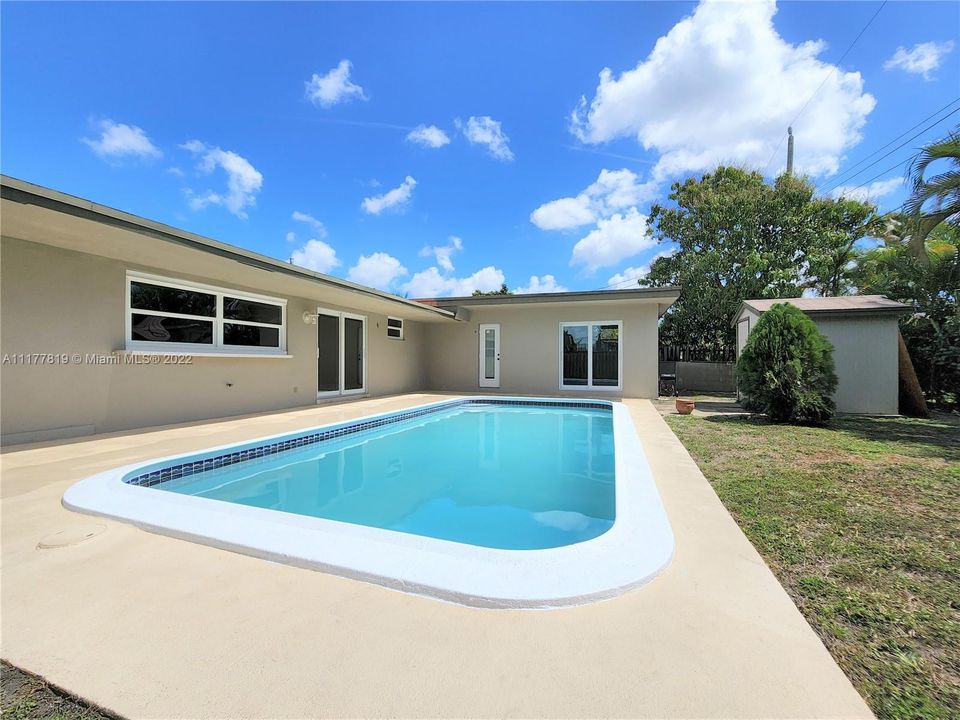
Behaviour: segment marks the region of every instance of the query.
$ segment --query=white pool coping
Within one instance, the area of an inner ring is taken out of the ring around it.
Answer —
[[[131,523],[146,530],[278,562],[290,564],[470,606],[494,608],[548,608],[578,605],[614,597],[649,582],[669,564],[674,550],[673,534],[628,408],[620,402],[590,399],[512,397],[484,395],[456,400],[518,400],[548,404],[555,402],[586,402],[609,405],[613,415],[615,459],[615,522],[609,530],[593,539],[557,548],[530,550],[502,550],[187,495],[124,483],[123,477],[159,463],[174,464],[182,459],[262,444],[332,426],[352,425],[374,418],[383,418],[437,405],[451,404],[448,400],[262,438],[127,465],[80,480],[66,490],[62,502],[67,509]]]

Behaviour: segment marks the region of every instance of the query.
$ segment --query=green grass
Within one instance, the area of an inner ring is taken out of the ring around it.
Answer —
[[[41,679],[3,662],[0,668],[0,719],[5,720],[113,720],[114,716],[96,709],[60,690],[47,684]]]
[[[960,420],[943,415],[931,420],[838,418],[829,428],[776,425],[742,416],[701,417],[673,415],[666,420],[690,452],[726,506],[876,714],[882,718],[960,718]]]

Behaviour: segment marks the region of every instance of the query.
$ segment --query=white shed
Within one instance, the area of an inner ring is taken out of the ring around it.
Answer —
[[[911,311],[909,306],[878,295],[745,300],[732,320],[737,330],[737,357],[761,314],[777,303],[790,303],[809,315],[820,331],[834,345],[834,359],[838,383],[835,398],[837,412],[876,415],[898,415],[898,321],[900,316]]]

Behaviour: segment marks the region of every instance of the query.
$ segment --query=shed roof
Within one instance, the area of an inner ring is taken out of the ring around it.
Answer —
[[[857,295],[853,296],[760,299],[744,300],[731,322],[736,323],[746,307],[762,314],[774,305],[785,303],[790,304],[809,314],[831,313],[836,314],[862,313],[869,314],[907,313],[912,311],[911,306],[890,299],[882,295]]]

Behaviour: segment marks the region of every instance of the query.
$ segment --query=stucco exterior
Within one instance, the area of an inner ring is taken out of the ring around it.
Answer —
[[[488,391],[512,394],[652,398],[657,396],[658,305],[656,301],[634,303],[600,303],[508,304],[470,308],[467,322],[432,324],[424,328],[429,349],[426,359],[427,381],[430,390],[471,392]],[[623,367],[622,390],[606,390],[595,388],[562,390],[560,386],[560,323],[574,321],[622,321]],[[500,388],[493,389],[479,387],[479,325],[488,323],[500,324]]]
[[[348,396],[318,392],[318,327],[308,316],[321,310],[346,313],[366,319],[366,386],[359,396],[378,396],[432,390],[478,392],[479,323],[501,324],[501,383],[484,390],[500,393],[650,398],[657,393],[657,320],[678,294],[678,289],[553,294],[534,298],[493,299],[498,305],[476,307],[477,298],[457,299],[465,308],[412,301],[348,282],[4,176],[0,230],[0,338],[2,398],[0,420],[3,444],[47,440],[277,410],[337,400]],[[166,358],[149,362],[135,352],[155,352],[149,342],[130,342],[127,274],[140,273],[178,283],[197,283],[227,295],[231,290],[286,302],[285,347],[240,356],[191,352],[187,363]],[[583,388],[564,393],[559,388],[561,321],[621,321],[622,383],[617,389]],[[387,317],[403,320],[403,339],[387,337]]]
[[[106,356],[125,347],[125,281],[127,269],[169,275],[169,269],[130,264],[93,255],[5,237],[0,248],[0,305],[2,312],[0,343],[7,360],[0,369],[2,388],[2,432],[7,441],[56,438],[288,408],[316,403],[316,327],[302,322],[303,311],[315,312],[318,307],[357,312],[326,300],[320,291],[312,298],[287,296],[287,357],[192,357],[190,364],[138,364],[134,356],[123,356],[119,364],[95,364],[88,356]],[[403,341],[386,337],[386,315],[367,312],[367,394],[375,396],[420,390],[425,384],[423,353],[423,324],[406,321]],[[12,359],[22,353],[82,354],[82,362],[28,364]],[[209,282],[209,278],[179,273],[177,279]],[[262,288],[230,284],[231,289],[258,293]]]

